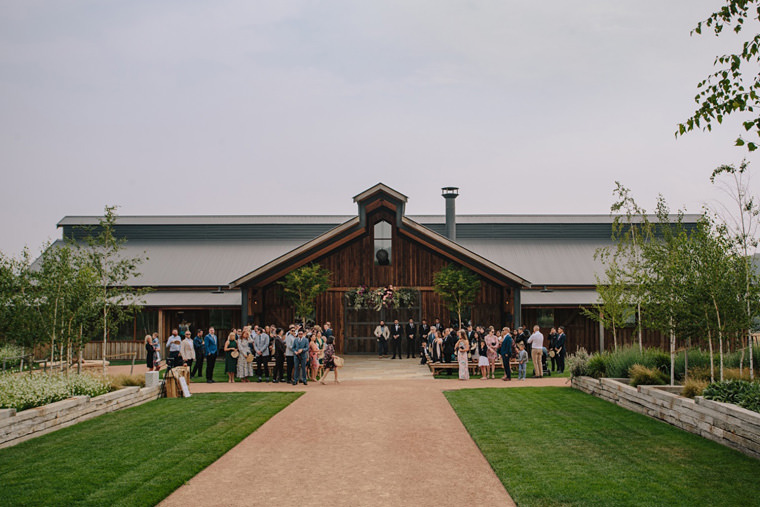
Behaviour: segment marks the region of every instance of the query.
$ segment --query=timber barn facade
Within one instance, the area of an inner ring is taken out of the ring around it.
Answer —
[[[454,319],[441,299],[433,291],[433,274],[448,264],[466,267],[481,277],[481,291],[465,315],[475,324],[501,326],[540,325],[543,331],[562,324],[566,329],[572,351],[581,346],[590,351],[604,349],[605,330],[581,314],[580,307],[596,303],[595,274],[603,274],[603,265],[593,257],[597,248],[611,246],[611,216],[603,215],[454,215],[455,188],[445,188],[447,215],[406,216],[407,196],[381,183],[353,197],[358,208],[356,216],[122,216],[117,219],[116,234],[126,239],[125,254],[149,258],[140,266],[141,276],[130,284],[156,289],[143,298],[143,310],[111,340],[116,343],[140,342],[147,333],[158,331],[163,340],[174,328],[196,330],[214,326],[223,338],[230,329],[249,323],[285,327],[294,320],[293,308],[285,299],[279,281],[290,272],[308,263],[317,263],[331,272],[331,288],[318,298],[314,318],[316,323],[332,322],[337,338],[336,347],[339,353],[372,353],[376,344],[372,332],[378,321],[439,320],[446,325]],[[373,310],[350,307],[346,293],[360,286],[375,288],[391,286],[416,290],[415,302],[408,308]],[[66,238],[82,239],[83,227],[97,225],[99,217],[66,217],[58,224]],[[644,336],[649,345],[665,346],[660,335]]]

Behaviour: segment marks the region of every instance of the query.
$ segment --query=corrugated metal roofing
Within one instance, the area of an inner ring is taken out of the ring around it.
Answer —
[[[539,306],[555,306],[578,305],[588,305],[598,303],[598,293],[594,290],[566,290],[547,292],[543,292],[539,290],[521,290],[521,306],[528,306],[534,305]]]
[[[138,266],[138,271],[142,274],[138,279],[128,281],[129,285],[159,287],[189,287],[206,286],[212,288],[220,286],[227,287],[229,282],[250,271],[252,267],[260,266],[299,246],[303,242],[296,241],[258,241],[254,242],[236,241],[213,242],[205,241],[144,242],[130,241],[125,244],[122,253],[126,257],[148,256],[147,260]]]
[[[463,246],[501,266],[531,281],[533,286],[552,285],[595,285],[595,273],[603,274],[604,267],[600,261],[593,259],[596,248],[613,245],[610,240],[565,240],[543,239],[525,240],[503,239],[465,239],[457,241]]]
[[[217,241],[155,241],[130,241],[125,244],[124,255],[130,257],[146,255],[149,259],[139,266],[140,279],[128,282],[134,285],[164,287],[224,286],[254,270],[301,246],[304,241],[296,240]],[[610,241],[582,240],[528,240],[481,239],[457,241],[464,247],[505,269],[531,282],[533,286],[554,285],[595,285],[594,273],[603,273],[602,263],[593,259],[597,247],[612,245]]]
[[[140,306],[150,306],[165,307],[176,306],[180,307],[209,306],[239,307],[241,304],[241,290],[224,289],[223,293],[213,293],[210,291],[156,291],[143,296]]]
[[[250,224],[324,224],[338,226],[357,215],[178,215],[153,215],[137,216],[119,215],[116,223],[122,225],[227,225]],[[586,215],[578,214],[572,215],[484,214],[458,215],[456,216],[457,224],[610,224],[614,219],[609,215]],[[73,226],[97,225],[101,216],[66,216],[58,223],[58,227]],[[423,224],[445,224],[445,215],[407,215],[410,219]],[[687,222],[695,222],[700,215],[685,215],[683,219]],[[650,215],[650,220],[654,221],[656,217]]]

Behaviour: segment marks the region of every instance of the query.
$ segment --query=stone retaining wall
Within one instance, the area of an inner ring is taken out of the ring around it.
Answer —
[[[611,402],[628,409],[668,423],[682,429],[709,439],[753,457],[760,458],[760,414],[734,405],[705,399],[701,397],[691,399],[682,397],[658,386],[641,386],[637,388],[613,379],[584,377],[574,377],[571,382],[573,387],[587,393]]]
[[[78,396],[43,406],[25,410],[17,413],[15,409],[0,409],[0,448],[8,447],[43,434],[51,432],[106,413],[141,404],[159,398],[161,391],[161,386],[143,388],[135,387],[128,387],[92,398],[88,396]]]

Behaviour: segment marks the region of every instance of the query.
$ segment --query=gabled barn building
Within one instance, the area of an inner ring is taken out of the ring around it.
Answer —
[[[317,299],[315,322],[331,321],[336,334],[339,353],[368,353],[376,351],[372,331],[379,320],[439,319],[446,324],[453,319],[447,307],[433,291],[433,274],[448,264],[466,267],[481,277],[481,292],[467,314],[476,324],[512,327],[539,324],[545,332],[552,326],[564,325],[570,341],[570,351],[582,346],[591,351],[604,347],[604,329],[581,315],[580,307],[596,302],[595,275],[603,273],[603,265],[593,257],[596,249],[610,245],[612,218],[606,215],[455,215],[456,188],[443,188],[447,215],[406,216],[407,196],[381,183],[355,196],[356,216],[122,216],[117,219],[116,234],[125,238],[126,255],[145,255],[149,259],[140,266],[141,276],[131,284],[156,289],[143,299],[143,312],[121,328],[114,342],[139,342],[146,333],[158,331],[163,338],[174,328],[204,329],[213,324],[223,338],[229,329],[252,323],[285,327],[294,320],[293,309],[286,301],[278,282],[291,271],[309,263],[317,263],[332,272],[331,288]],[[345,293],[362,285],[374,288],[390,286],[415,289],[418,295],[410,308],[374,310],[350,308]],[[59,221],[64,237],[81,238],[86,232],[80,227],[97,225],[99,217],[69,216]],[[647,335],[650,345],[663,345],[660,335]]]

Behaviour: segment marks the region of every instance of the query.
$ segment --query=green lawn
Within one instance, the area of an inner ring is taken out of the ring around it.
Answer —
[[[449,401],[506,488],[518,505],[544,506],[565,505],[682,505],[687,506],[710,505],[758,505],[760,497],[760,462],[723,446],[570,388],[548,387],[540,388],[459,390],[445,393]]]
[[[301,393],[226,393],[194,395],[190,398],[161,399],[136,407],[109,414],[0,450],[0,505],[154,505],[221,456],[271,417],[298,397]]]

